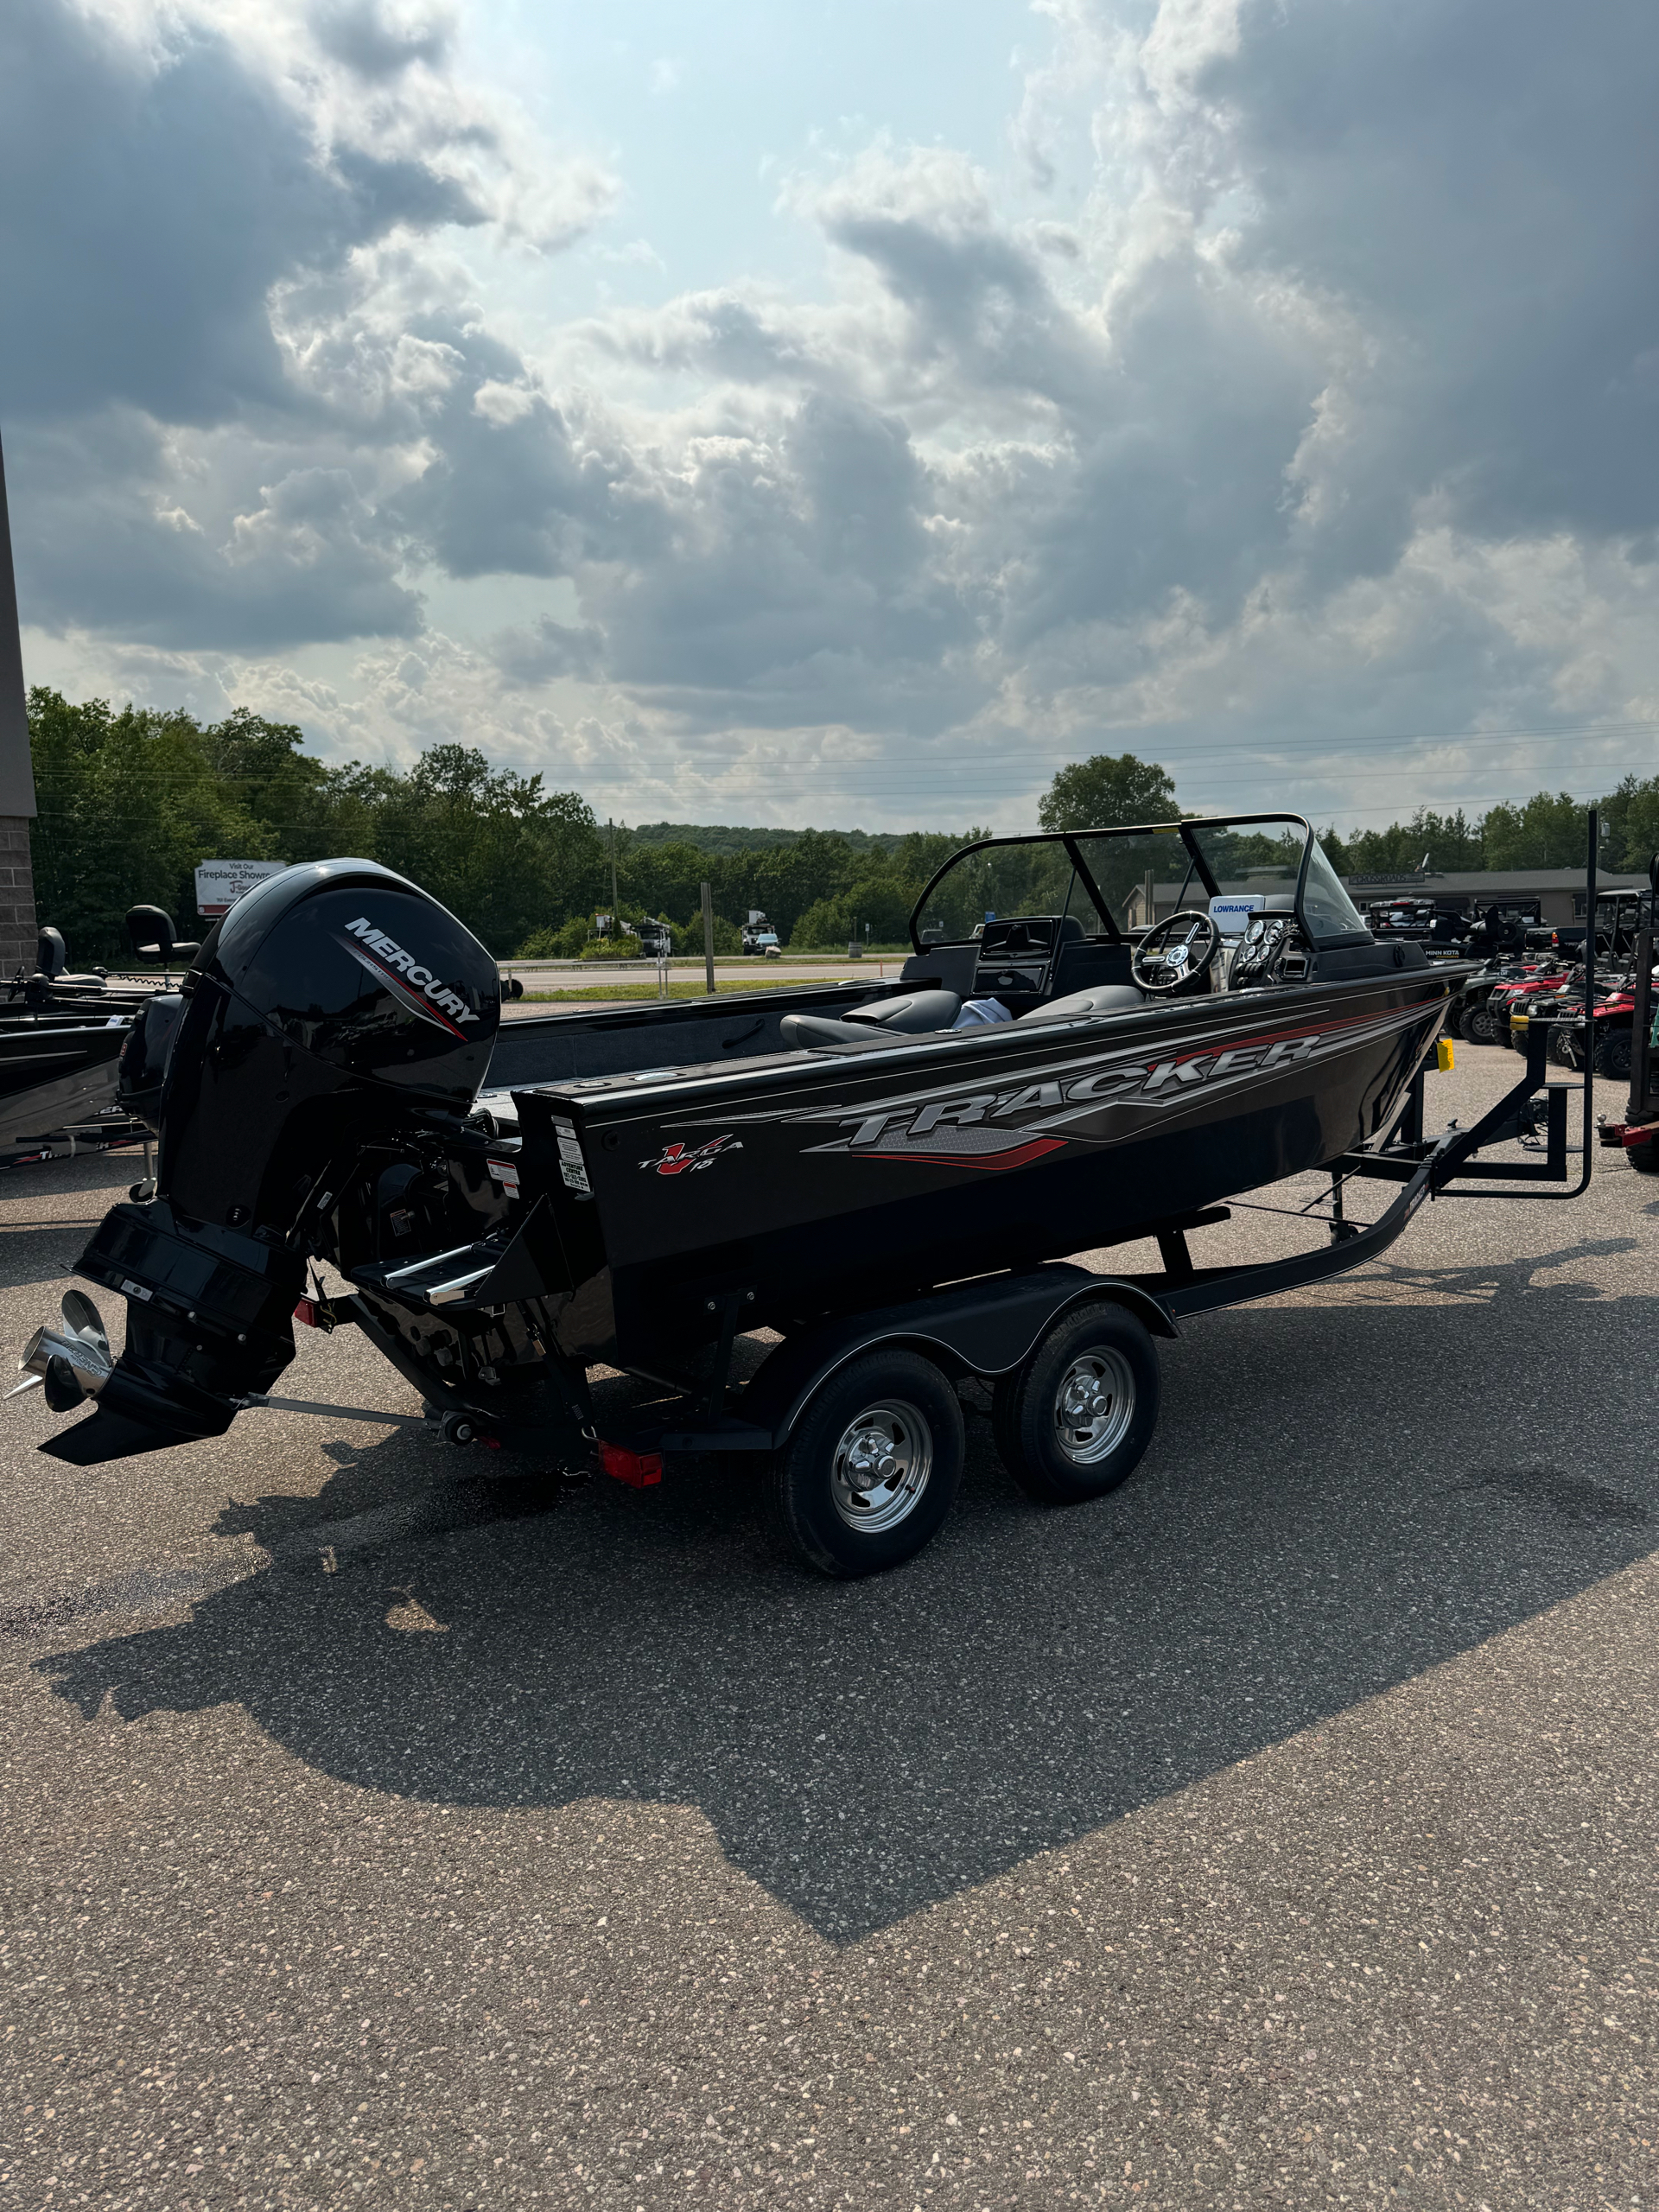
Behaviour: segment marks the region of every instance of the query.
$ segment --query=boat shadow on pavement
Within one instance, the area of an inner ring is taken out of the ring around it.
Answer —
[[[976,1417],[961,1505],[931,1551],[894,1575],[845,1586],[805,1579],[771,1551],[754,1476],[702,1466],[643,1493],[601,1481],[550,1509],[547,1491],[453,1477],[444,1448],[407,1431],[367,1450],[331,1446],[343,1464],[318,1495],[228,1505],[219,1531],[253,1534],[272,1564],[203,1599],[188,1622],[115,1636],[37,1662],[87,1716],[240,1705],[296,1758],[364,1788],[467,1806],[550,1806],[594,1796],[683,1802],[702,1808],[732,1860],[835,1942],[849,1941],[1115,1818],[1417,1674],[1566,1598],[1653,1548],[1659,1498],[1644,1394],[1656,1301],[1534,1275],[1630,1244],[1622,1237],[1492,1268],[1378,1269],[1373,1303],[1287,1304],[1217,1313],[1164,1350],[1165,1411],[1152,1452],[1124,1491],[1092,1508],[1054,1513],[1020,1497]],[[1389,1303],[1408,1284],[1437,1302]]]

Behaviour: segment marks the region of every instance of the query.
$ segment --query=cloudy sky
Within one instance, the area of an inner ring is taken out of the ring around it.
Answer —
[[[1020,827],[1057,766],[1101,748],[1163,760],[1192,805],[1293,804],[1348,824],[1556,786],[1584,795],[1659,765],[1659,10],[1643,0],[7,0],[0,93],[0,398],[30,680],[217,715],[236,702],[299,721],[326,757],[397,760],[458,737],[626,818]]]

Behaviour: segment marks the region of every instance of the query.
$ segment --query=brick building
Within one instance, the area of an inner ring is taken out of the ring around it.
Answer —
[[[0,454],[0,976],[14,975],[19,965],[35,968],[35,919],[29,828],[36,813],[3,459]]]

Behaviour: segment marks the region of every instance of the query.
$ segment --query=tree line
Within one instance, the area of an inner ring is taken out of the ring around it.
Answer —
[[[194,868],[204,859],[373,858],[420,884],[459,916],[499,957],[594,950],[595,913],[669,921],[678,950],[701,950],[700,884],[711,883],[717,951],[735,951],[747,913],[761,910],[793,948],[842,950],[853,937],[897,945],[927,879],[979,830],[868,834],[659,823],[632,831],[601,823],[578,792],[547,789],[541,776],[493,768],[480,751],[458,743],[434,746],[409,769],[322,762],[305,752],[302,730],[239,709],[215,724],[179,711],[70,701],[39,687],[28,698],[39,813],[32,835],[37,912],[63,931],[76,963],[128,958],[122,918],[132,904],[158,904],[194,934]],[[1542,793],[1472,820],[1422,810],[1385,830],[1321,833],[1343,874],[1578,865],[1582,860],[1584,806],[1566,794]],[[1166,771],[1129,755],[1099,755],[1060,771],[1037,808],[1042,828],[1085,828],[1173,819],[1183,810]],[[1603,800],[1603,866],[1638,870],[1659,843],[1659,779],[1629,777]]]

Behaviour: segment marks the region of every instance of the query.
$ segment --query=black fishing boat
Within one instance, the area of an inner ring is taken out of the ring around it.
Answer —
[[[1478,1147],[1516,1133],[1542,1062],[1476,1130],[1425,1139],[1421,1077],[1468,965],[1429,965],[1420,944],[1375,941],[1300,817],[1260,816],[981,842],[956,855],[923,893],[900,981],[607,1008],[512,1024],[498,1034],[501,984],[485,949],[420,890],[370,862],[296,867],[249,893],[212,932],[177,999],[136,1031],[126,1084],[159,1129],[158,1197],[110,1212],[78,1269],[129,1300],[126,1348],[116,1362],[84,1297],[25,1356],[55,1407],[97,1399],[94,1415],[44,1448],[83,1463],[218,1432],[261,1404],[293,1352],[291,1319],[358,1325],[423,1395],[427,1415],[455,1441],[480,1438],[547,1468],[600,1465],[644,1484],[681,1453],[747,1452],[767,1465],[780,1525],[802,1559],[832,1573],[865,1573],[913,1553],[948,1509],[962,1455],[961,1377],[994,1381],[999,1447],[1028,1491],[1055,1501],[1095,1497],[1121,1483],[1145,1449],[1157,1408],[1156,1336],[1174,1334],[1179,1316],[1352,1265],[1395,1236],[1422,1198],[1465,1175],[1567,1180],[1565,1092],[1551,1100],[1548,1160],[1521,1170],[1471,1164]],[[1254,1270],[1198,1267],[1187,1236],[1224,1217],[1227,1196],[1316,1167],[1332,1172],[1329,1246]],[[627,1433],[598,1437],[587,1373],[603,1363],[675,1394]],[[1158,1270],[1106,1276],[1064,1263],[1068,1254],[1155,1236]],[[1366,1177],[1400,1184],[1395,1205],[1368,1229],[1343,1218],[1342,1191]],[[741,1391],[731,1385],[734,1339],[760,1329],[783,1338]],[[1136,934],[1128,917],[1179,870],[1175,912]],[[321,1262],[349,1287],[330,1294],[307,1272]]]
[[[130,1011],[96,1014],[28,1013],[0,1018],[0,1156],[49,1138],[67,1124],[84,1122],[118,1103],[118,1057],[134,1018]]]
[[[64,1141],[66,1131],[81,1132],[96,1142],[130,1127],[131,1117],[118,1102],[118,1065],[133,1023],[156,994],[146,983],[112,987],[106,969],[70,972],[63,936],[51,925],[38,932],[35,967],[0,985],[0,1163]],[[133,937],[153,935],[147,917],[167,923],[157,909],[134,908],[127,922]],[[175,950],[186,963],[200,948],[193,944]],[[168,924],[167,950],[175,950]]]

